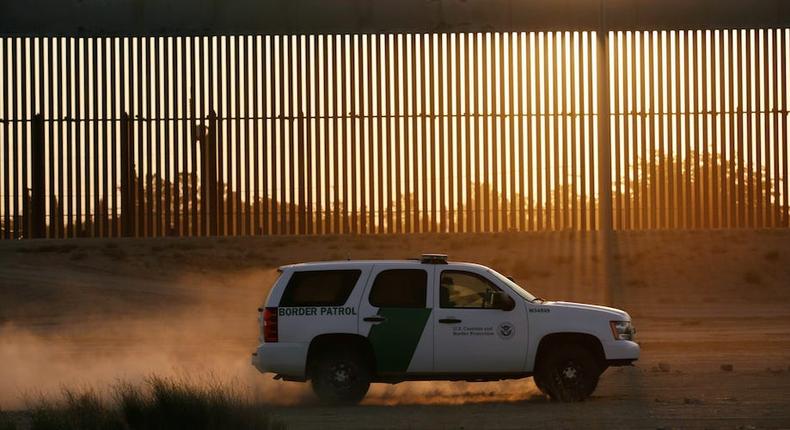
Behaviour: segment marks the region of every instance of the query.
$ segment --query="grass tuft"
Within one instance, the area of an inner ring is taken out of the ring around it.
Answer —
[[[168,429],[220,430],[227,429],[285,429],[284,425],[271,419],[264,407],[256,404],[232,386],[216,382],[197,383],[184,379],[154,377],[149,378],[142,386],[121,382],[114,386],[109,400],[103,400],[94,390],[76,391],[64,389],[61,398],[56,402],[43,398],[28,410],[32,430],[93,430],[118,429],[141,430]],[[0,411],[0,430],[10,430],[16,427],[4,427]]]
[[[0,409],[0,430],[16,430],[17,428],[16,422],[12,418],[9,413]]]
[[[58,403],[42,398],[30,411],[31,430],[75,430],[79,429],[90,430],[120,429],[125,427],[119,414],[102,403],[97,393],[91,390],[79,392],[68,389],[62,391],[63,397]]]

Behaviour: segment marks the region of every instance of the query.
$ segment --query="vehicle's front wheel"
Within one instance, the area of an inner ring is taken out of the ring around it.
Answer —
[[[546,353],[538,364],[534,378],[536,384],[540,390],[546,394],[553,400],[568,402],[583,401],[592,394],[596,387],[601,373],[601,369],[592,353],[587,349],[577,345],[567,345],[560,348],[554,348]]]
[[[364,398],[370,386],[371,374],[368,363],[352,351],[328,351],[315,358],[311,371],[311,381],[314,392],[322,402],[329,404],[357,404]]]

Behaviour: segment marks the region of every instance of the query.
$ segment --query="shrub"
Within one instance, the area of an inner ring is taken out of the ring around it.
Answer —
[[[142,387],[123,382],[113,387],[111,400],[104,400],[93,390],[78,392],[68,389],[63,390],[61,399],[56,402],[43,398],[28,411],[32,430],[75,430],[79,429],[90,430],[120,429],[139,430],[179,429],[210,430],[237,429],[285,429],[284,425],[271,419],[265,408],[253,402],[232,386],[215,382],[201,384],[182,379],[150,377]],[[15,427],[0,427],[0,430],[15,429]]]
[[[16,423],[9,413],[4,411],[0,408],[0,430],[16,430],[17,428]]]
[[[31,430],[105,430],[125,428],[120,416],[117,412],[106,407],[94,391],[77,392],[64,388],[62,401],[55,403],[42,398],[30,411]]]
[[[271,420],[268,414],[258,405],[253,404],[237,390],[230,386],[216,382],[201,384],[197,384],[187,380],[153,377],[147,381],[148,392],[127,384],[116,387],[115,396],[126,422],[131,429],[249,429],[281,429],[285,426]]]

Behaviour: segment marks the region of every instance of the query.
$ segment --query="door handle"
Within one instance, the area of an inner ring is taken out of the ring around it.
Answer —
[[[439,323],[446,324],[456,324],[461,322],[461,320],[456,318],[445,318],[441,319],[438,319]]]
[[[386,321],[386,318],[382,316],[368,316],[370,317],[365,317],[364,316],[363,321],[367,322],[376,323],[380,323]]]

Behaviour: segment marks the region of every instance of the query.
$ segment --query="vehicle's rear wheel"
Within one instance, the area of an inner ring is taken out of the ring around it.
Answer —
[[[536,386],[543,394],[548,395],[548,391],[547,391],[545,382],[542,378],[542,374],[535,373],[533,376],[533,380]]]
[[[349,405],[359,403],[366,394],[369,388],[371,379],[371,372],[368,363],[353,351],[327,351],[316,357],[311,367],[311,382],[314,392],[322,402],[335,405],[342,404]]]
[[[566,345],[561,348],[553,348],[544,355],[537,367],[535,377],[535,382],[539,389],[546,394],[553,400],[568,402],[582,401],[589,397],[596,388],[601,372],[600,366],[592,353],[584,347],[576,345]]]

